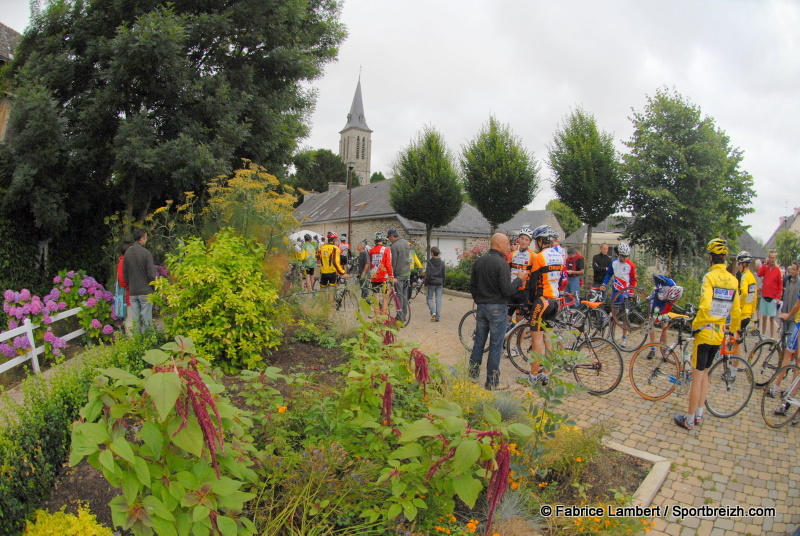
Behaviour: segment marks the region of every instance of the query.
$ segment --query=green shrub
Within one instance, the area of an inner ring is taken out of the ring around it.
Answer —
[[[142,368],[141,356],[154,342],[153,337],[120,340],[111,346],[96,347],[82,354],[77,364],[59,369],[58,373],[47,379],[37,375],[24,381],[22,387],[25,404],[19,407],[13,415],[7,415],[0,428],[0,534],[14,535],[19,533],[27,516],[49,495],[59,470],[67,458],[70,446],[70,425],[78,418],[79,410],[86,402],[86,395],[97,368],[110,366],[137,371]],[[7,407],[15,407],[15,403],[7,398],[2,403]]]
[[[462,271],[456,268],[448,268],[446,274],[445,286],[450,289],[465,292],[470,292],[470,282],[471,274]]]
[[[64,507],[58,512],[51,514],[42,510],[36,510],[34,522],[28,522],[22,536],[50,536],[54,535],[65,536],[113,536],[113,532],[96,521],[96,516],[90,513],[88,507],[80,506],[77,511],[77,515],[64,513]]]
[[[157,290],[156,302],[163,306],[164,318],[168,334],[172,336],[182,334],[196,341],[198,356],[213,362],[226,372],[257,368],[263,359],[263,353],[280,345],[282,334],[276,318],[278,306],[278,285],[265,275],[263,261],[266,251],[262,245],[234,234],[229,228],[219,232],[208,244],[197,238],[190,238],[177,254],[168,256],[168,265],[172,279],[158,279],[154,284]]]

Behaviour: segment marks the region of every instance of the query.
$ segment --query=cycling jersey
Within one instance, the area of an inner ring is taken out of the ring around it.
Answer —
[[[725,264],[714,264],[704,276],[701,289],[701,296],[697,314],[692,323],[693,330],[699,330],[695,337],[695,344],[721,345],[724,337],[723,329],[729,315],[731,319],[730,331],[735,332],[739,330],[741,323],[741,308],[738,296],[738,283],[735,277],[726,270]]]
[[[343,275],[345,272],[340,262],[340,251],[338,247],[329,243],[320,247],[319,256],[321,265],[320,270],[320,274],[329,274],[336,273]]]
[[[307,241],[302,245],[302,249],[305,250],[305,258],[302,264],[307,268],[312,268],[316,265],[317,257],[317,248],[315,244],[311,241]]]
[[[742,319],[751,318],[756,309],[758,301],[757,298],[757,285],[755,277],[750,270],[745,270],[740,274],[739,287],[739,297]]]
[[[348,252],[349,252],[350,246],[347,242],[342,241],[338,246],[341,252],[342,257],[343,256],[347,256]]]
[[[613,276],[613,289],[616,291],[628,287],[633,287],[637,285],[636,272],[636,265],[629,259],[625,259],[617,258],[612,261],[607,270],[606,275],[603,281],[603,286],[607,286]]]
[[[391,249],[382,245],[377,245],[369,250],[371,282],[376,283],[381,283],[385,282],[390,278],[394,277],[392,265]]]
[[[533,259],[532,270],[530,276],[532,281],[531,292],[531,298],[542,297],[549,299],[555,299],[558,297],[559,285],[562,275],[564,258],[562,254],[553,248],[548,247],[536,254]]]
[[[673,303],[661,298],[668,288],[676,285],[675,281],[667,276],[663,275],[654,275],[653,278],[655,285],[654,291],[651,296],[651,315],[655,316],[665,314],[670,312],[673,306]]]
[[[530,273],[532,269],[533,258],[535,254],[531,249],[527,248],[524,250],[519,250],[512,252],[509,262],[510,266],[511,279],[512,281],[518,277],[521,272],[526,272]],[[529,287],[527,285],[528,281],[526,279],[517,290],[524,290]]]

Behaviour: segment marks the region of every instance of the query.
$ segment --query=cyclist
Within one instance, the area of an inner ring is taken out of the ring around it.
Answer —
[[[789,312],[778,314],[779,318],[783,320],[788,320],[793,319],[795,324],[793,329],[787,340],[781,365],[781,367],[787,366],[793,357],[797,361],[798,338],[800,335],[800,290],[798,293],[798,299],[795,304]],[[777,378],[767,393],[768,396],[774,397],[778,397],[781,392],[780,385],[783,380],[783,376]],[[789,408],[783,404],[775,410],[775,414],[784,415]],[[793,419],[792,423],[797,425],[796,419]],[[800,256],[797,260],[800,261]],[[789,394],[794,395],[794,393]]]
[[[608,268],[600,290],[605,291],[609,283],[613,279],[613,290],[612,297],[616,293],[615,301],[611,307],[617,309],[623,305],[625,299],[629,297],[618,291],[624,288],[629,287],[634,287],[637,285],[636,270],[635,264],[629,259],[631,252],[631,248],[629,244],[625,243],[620,243],[616,248],[618,257],[613,260]],[[620,346],[624,348],[627,346],[627,336],[628,330],[623,329],[623,335],[620,342]],[[614,329],[613,323],[610,329]]]
[[[305,272],[305,286],[307,291],[312,291],[314,282],[313,277],[317,259],[317,248],[310,234],[305,234],[302,249],[304,253],[304,259],[302,262],[303,268]]]
[[[755,277],[748,267],[753,257],[746,251],[742,251],[737,254],[737,267],[736,276],[739,283],[739,295],[742,318],[741,323],[741,330],[743,333],[749,323],[758,303],[757,296],[757,283]]]
[[[339,241],[338,247],[340,251],[340,262],[347,272],[348,271],[349,265],[349,261],[351,256],[350,245],[347,241],[347,235],[343,233]]]
[[[655,286],[653,292],[650,297],[650,314],[656,327],[661,326],[660,342],[666,344],[667,340],[667,332],[673,322],[667,314],[671,312],[673,305],[684,295],[684,288],[676,284],[673,279],[665,275],[653,275],[653,279]],[[655,348],[651,348],[646,359],[652,359],[655,355]],[[655,330],[651,330],[650,335],[650,342],[655,342]]]
[[[382,231],[375,234],[375,246],[369,250],[369,256],[372,290],[374,294],[379,294],[380,312],[384,315],[388,315],[388,300],[387,296],[389,289],[388,282],[395,283],[395,278],[392,266],[392,259],[391,250],[385,246]]]
[[[674,420],[676,424],[688,430],[702,423],[704,408],[709,386],[708,370],[724,339],[723,329],[727,321],[727,317],[731,316],[730,332],[737,332],[741,323],[741,309],[738,297],[738,282],[734,276],[727,271],[725,262],[729,251],[726,240],[716,237],[708,243],[706,248],[709,255],[710,268],[703,278],[700,300],[697,313],[692,323],[693,333],[695,337],[692,358],[692,380],[689,393],[688,410],[686,414],[674,414]]]
[[[546,349],[550,349],[551,343],[545,340],[544,333],[545,324],[555,317],[558,310],[558,288],[562,275],[564,259],[563,254],[552,247],[554,243],[558,238],[558,233],[548,225],[543,225],[533,230],[531,237],[538,252],[534,255],[530,278],[532,282],[530,288],[530,297],[532,309],[531,320],[531,338],[533,354],[544,355]],[[540,362],[534,361],[529,374],[518,379],[522,383],[533,385],[539,381],[544,387],[548,382],[548,375],[541,367]]]
[[[511,280],[516,279],[522,271],[528,272],[529,276],[532,269],[533,259],[535,253],[529,248],[533,231],[524,226],[520,231],[517,240],[518,247],[516,251],[511,251],[509,258]],[[509,301],[509,306],[507,312],[508,328],[512,326],[515,313],[520,316],[522,307],[527,304],[530,294],[528,290],[528,285],[529,279],[525,279],[521,284]]]
[[[518,249],[518,241],[516,236],[510,235],[509,238],[510,248],[509,252],[505,255],[506,261],[510,263],[513,256]]]
[[[320,287],[323,289],[336,286],[340,276],[347,278],[349,277],[342,265],[340,261],[341,253],[340,249],[334,244],[338,237],[336,233],[331,231],[327,233],[327,243],[321,246],[318,254],[320,262]],[[333,299],[332,293],[330,298]]]

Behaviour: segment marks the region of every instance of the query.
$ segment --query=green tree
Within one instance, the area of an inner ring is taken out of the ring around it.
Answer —
[[[386,177],[382,174],[383,173],[379,171],[373,173],[370,178],[370,183],[374,183],[386,180]]]
[[[463,171],[467,193],[478,209],[489,222],[493,233],[499,224],[504,222],[533,201],[540,185],[539,168],[532,155],[523,147],[520,139],[514,135],[509,126],[499,123],[493,115],[475,138],[462,148],[461,167]]]
[[[339,156],[327,149],[318,149],[316,150],[304,150],[297,154],[294,159],[295,172],[290,181],[295,187],[310,191],[323,192],[328,189],[328,183],[333,182],[346,183],[348,170],[346,165]]]
[[[457,216],[462,206],[461,195],[461,185],[454,167],[454,157],[447,147],[441,134],[432,127],[425,127],[398,156],[394,169],[394,177],[389,188],[390,204],[399,215],[425,224],[426,231],[427,254],[430,258],[431,237],[432,229],[446,225]]]
[[[635,216],[627,222],[627,231],[632,241],[640,243],[666,262],[670,271],[677,257],[678,270],[682,267],[684,254],[701,254],[706,243],[715,236],[738,237],[745,228],[740,222],[741,216],[753,211],[749,204],[754,196],[752,176],[738,168],[742,158],[741,150],[731,148],[728,136],[716,126],[712,117],[702,117],[700,109],[676,92],[659,89],[654,96],[648,96],[644,111],[633,113],[632,119],[635,131],[627,145],[631,152],[623,157],[629,195],[626,208]]]
[[[787,267],[797,260],[800,253],[800,233],[787,229],[780,229],[775,237],[777,261],[780,266]]]
[[[580,229],[583,224],[579,218],[575,214],[567,205],[558,199],[552,199],[546,204],[545,209],[552,210],[556,218],[564,231],[566,237],[567,236]]]
[[[612,136],[598,130],[594,116],[586,112],[579,107],[568,115],[559,129],[555,133],[552,145],[548,149],[548,163],[554,174],[552,185],[558,199],[571,209],[579,220],[587,223],[586,246],[586,256],[590,251],[592,229],[613,213],[625,196],[625,189]]]
[[[34,177],[34,189],[47,182],[69,186],[68,203],[65,196],[53,196],[50,217],[57,218],[61,238],[76,236],[86,245],[89,229],[102,227],[102,219],[120,209],[140,219],[154,206],[187,190],[201,191],[209,178],[230,172],[243,157],[260,163],[279,176],[290,162],[298,140],[308,134],[307,120],[316,95],[305,83],[321,76],[325,64],[334,60],[346,32],[339,21],[341,5],[337,0],[278,0],[219,2],[192,0],[170,3],[123,0],[108,2],[54,0],[35,18],[22,39],[7,73],[12,93],[21,94],[41,93],[53,103],[50,111],[41,105],[42,120],[23,120],[13,117],[28,113],[27,107],[12,107],[12,121],[20,127],[11,131],[0,188],[5,188],[23,174]],[[38,143],[62,144],[53,156],[63,159],[50,174],[40,168],[31,174],[29,150],[12,139],[35,137],[41,125],[50,123],[49,113],[58,119],[48,138]]]

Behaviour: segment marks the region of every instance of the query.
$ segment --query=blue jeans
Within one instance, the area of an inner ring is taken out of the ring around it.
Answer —
[[[443,285],[427,285],[427,303],[431,315],[435,315],[437,321],[440,321],[442,299]],[[434,305],[434,298],[435,300],[435,308]]]
[[[483,350],[488,337],[490,342],[487,364],[487,375],[486,386],[497,386],[499,382],[499,367],[503,342],[505,336],[507,319],[506,318],[507,304],[477,304],[476,321],[477,325],[473,343],[473,348],[470,358],[470,376],[478,377],[482,361]]]
[[[576,301],[573,307],[577,307],[579,304],[580,296],[579,298],[580,288],[580,284],[581,276],[568,276],[567,291],[574,296]]]
[[[130,296],[132,315],[132,319],[138,330],[141,333],[150,327],[152,320],[152,314],[153,304],[148,301],[148,295],[141,295],[137,296]]]

